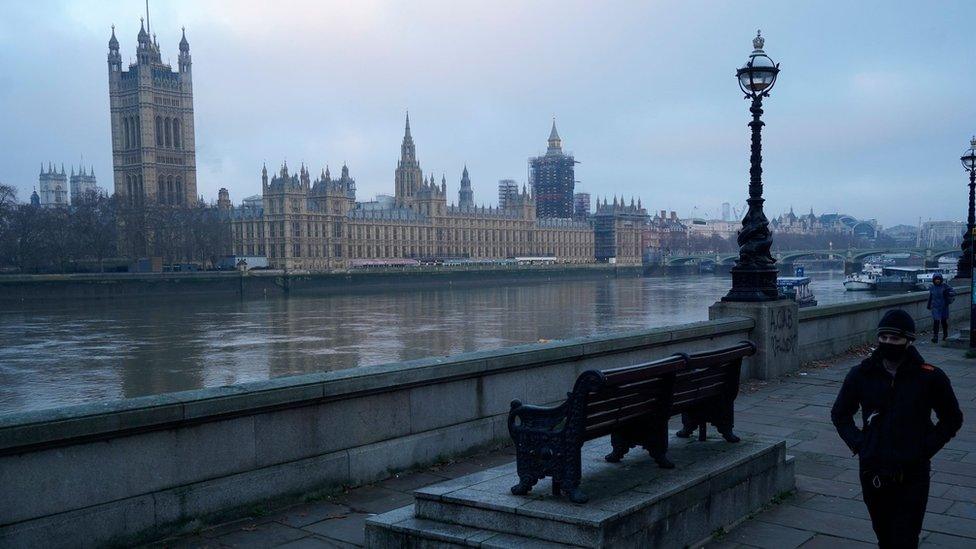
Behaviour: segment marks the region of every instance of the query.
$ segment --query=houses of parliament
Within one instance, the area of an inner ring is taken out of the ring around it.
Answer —
[[[553,123],[545,159],[528,189],[512,192],[500,208],[474,206],[470,176],[464,167],[456,204],[449,204],[446,178],[437,181],[432,174],[425,176],[418,161],[408,114],[394,178],[394,196],[357,203],[355,182],[344,165],[336,178],[325,168],[315,180],[304,164],[294,173],[284,164],[275,174],[262,169],[262,194],[233,207],[226,189],[219,190],[218,211],[230,225],[232,245],[227,254],[266,257],[271,268],[316,271],[340,268],[371,262],[434,258],[499,259],[524,256],[545,256],[566,263],[582,263],[613,258],[617,263],[634,264],[641,262],[641,229],[647,213],[640,207],[615,205],[598,209],[594,216],[559,216],[556,206],[572,205],[572,156],[562,154],[562,143]],[[184,33],[180,42],[177,71],[162,61],[160,48],[149,28],[148,14],[137,36],[136,61],[124,69],[114,25],[109,43],[108,68],[115,194],[123,204],[140,208],[184,208],[197,206],[192,70],[189,44]],[[120,230],[132,232],[139,228],[120,225]],[[549,173],[556,164],[563,168]]]
[[[583,263],[595,261],[596,238],[592,219],[538,218],[533,194],[525,186],[502,208],[474,206],[468,168],[463,169],[457,204],[448,204],[447,181],[423,174],[416,153],[408,115],[394,178],[394,196],[387,200],[357,203],[354,182],[346,165],[335,179],[326,169],[314,180],[305,165],[292,174],[286,164],[270,177],[266,167],[262,171],[262,196],[246,199],[241,207],[233,208],[224,190],[217,204],[231,212],[235,256],[267,256],[270,267],[314,271],[348,267],[354,263],[403,258],[447,258],[500,259],[522,256],[547,256],[566,263]],[[633,215],[614,216],[609,229],[617,248],[615,258],[620,263],[639,264],[641,224]]]

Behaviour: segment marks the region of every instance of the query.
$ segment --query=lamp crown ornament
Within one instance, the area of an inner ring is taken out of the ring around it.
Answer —
[[[976,149],[976,136],[972,136],[970,144],[971,144],[971,148]]]
[[[764,46],[765,41],[761,34],[761,29],[757,31],[757,35],[752,41],[754,48],[757,52],[762,50]]]

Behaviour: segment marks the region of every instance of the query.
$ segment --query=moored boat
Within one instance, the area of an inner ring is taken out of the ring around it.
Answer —
[[[797,302],[799,307],[817,306],[817,301],[809,287],[810,277],[802,276],[797,276],[793,277],[777,277],[777,286],[781,292],[789,298]]]

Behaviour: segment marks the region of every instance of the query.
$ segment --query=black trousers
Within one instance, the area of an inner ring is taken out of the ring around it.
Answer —
[[[896,548],[917,548],[927,503],[929,488],[929,466],[915,468],[896,476],[887,476],[877,475],[862,468],[860,474],[863,498],[869,512],[874,530],[877,536],[879,548],[883,549]]]
[[[948,337],[948,321],[945,319],[940,320],[936,318],[933,322],[933,338],[936,339],[938,338],[940,323],[942,330],[944,339]]]

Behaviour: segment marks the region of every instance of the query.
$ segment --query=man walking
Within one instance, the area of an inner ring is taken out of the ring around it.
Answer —
[[[885,314],[878,326],[878,347],[872,354],[850,370],[831,410],[831,418],[842,439],[859,458],[862,493],[881,549],[917,547],[928,497],[930,460],[956,433],[962,425],[962,414],[948,378],[940,369],[926,363],[911,342],[915,339],[915,322],[904,310],[891,310]],[[862,417],[862,428],[856,427],[853,416],[860,408]],[[930,418],[933,410],[939,420],[935,425]]]
[[[948,336],[948,329],[949,307],[953,300],[955,295],[954,289],[945,282],[943,276],[937,273],[933,277],[933,285],[930,287],[927,307],[931,312],[933,319],[933,331],[932,342],[937,344],[940,325],[943,333],[943,342]]]

